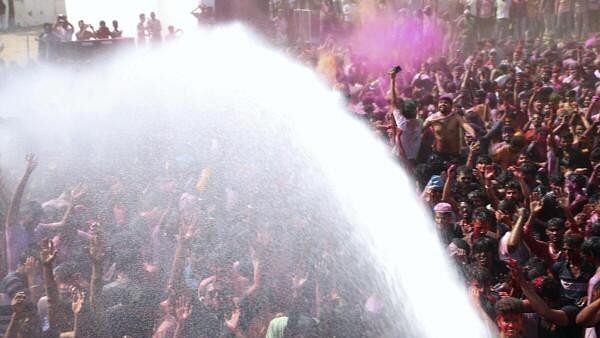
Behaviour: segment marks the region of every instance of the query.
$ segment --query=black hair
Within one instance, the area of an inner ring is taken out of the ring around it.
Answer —
[[[496,251],[497,245],[496,241],[488,237],[483,237],[476,239],[472,246],[472,250],[473,254],[487,252],[492,252],[492,253]]]
[[[460,238],[455,238],[450,242],[453,244],[458,248],[463,250],[465,251],[467,256],[471,255],[470,254],[470,248],[468,244],[464,239]]]
[[[589,157],[590,161],[595,161],[593,162],[600,161],[600,147],[595,147],[590,153]]]
[[[577,248],[581,248],[584,241],[584,237],[580,234],[576,233],[567,233],[564,237],[564,243],[572,247]]]
[[[525,175],[530,176],[534,176],[537,172],[538,168],[537,167],[534,163],[528,161],[523,163],[522,163],[520,167],[520,171]]]
[[[491,282],[492,278],[490,272],[485,268],[478,266],[474,266],[470,267],[468,274],[469,280],[474,281],[478,281],[476,282],[480,285],[489,285]]]
[[[574,173],[568,176],[568,180],[573,183],[576,187],[576,188],[580,189],[586,186],[587,182],[587,180],[585,176],[581,174]]]
[[[544,260],[536,256],[532,256],[525,264],[524,270],[528,279],[532,280],[538,277],[545,275],[547,271],[547,266]]]
[[[465,165],[461,165],[456,169],[456,173],[459,174],[463,174],[472,173],[472,168],[469,168],[471,167]]]
[[[508,182],[507,182],[505,186],[506,191],[507,190],[509,189],[518,190],[520,191],[520,184],[516,181],[512,180]]]
[[[537,277],[541,279],[536,285],[536,291],[538,294],[540,296],[551,301],[556,301],[560,299],[561,293],[561,286],[558,281],[551,277],[547,276],[543,277]]]
[[[478,155],[476,163],[490,164],[493,163],[492,158],[488,155],[483,154],[483,155]]]
[[[600,237],[596,236],[592,236],[584,241],[581,247],[582,252],[587,255],[591,256],[596,259],[600,260]]]
[[[565,227],[565,219],[555,217],[548,220],[547,224],[547,228],[553,227],[557,227],[561,229],[564,229]]]
[[[497,315],[501,315],[512,314],[516,313],[519,314],[523,312],[523,301],[519,299],[511,297],[505,297],[507,298],[502,298],[495,303],[494,307]]]
[[[506,214],[513,214],[516,210],[517,205],[516,204],[513,200],[501,200],[498,204],[497,209],[501,211]]]

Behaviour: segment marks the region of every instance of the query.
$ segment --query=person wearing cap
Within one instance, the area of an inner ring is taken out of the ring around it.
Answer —
[[[475,138],[475,130],[460,116],[452,111],[452,96],[448,94],[441,96],[438,101],[438,111],[426,119],[423,127],[423,131],[431,129],[435,139],[432,148],[433,152],[449,159],[457,157],[461,151],[462,132],[465,132]]]
[[[459,226],[454,222],[454,212],[452,207],[449,203],[443,202],[439,202],[434,207],[434,219],[438,232],[440,235],[441,239],[445,245],[449,245],[454,239],[461,238],[463,237],[463,233]]]
[[[444,183],[439,175],[432,175],[427,184],[423,190],[421,197],[427,204],[431,210],[441,201]]]

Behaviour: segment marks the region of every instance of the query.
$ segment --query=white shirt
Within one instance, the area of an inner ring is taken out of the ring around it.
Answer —
[[[396,122],[397,128],[401,130],[402,132],[400,139],[401,144],[404,151],[407,159],[416,159],[418,154],[421,142],[421,136],[422,124],[421,120],[417,119],[408,119],[404,116],[398,110],[394,110],[393,115]]]

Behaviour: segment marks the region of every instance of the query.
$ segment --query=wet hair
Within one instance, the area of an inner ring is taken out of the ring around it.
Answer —
[[[59,265],[54,268],[54,274],[57,282],[62,283],[60,282],[65,282],[71,279],[76,274],[80,271],[79,270],[76,264],[72,262],[66,262]]]
[[[481,208],[476,210],[473,213],[473,221],[477,220],[486,222],[494,226],[493,221],[495,220],[494,216],[490,211],[486,209]]]
[[[516,210],[517,205],[516,204],[514,201],[510,200],[503,200],[498,203],[497,209],[507,214],[513,214]]]
[[[472,191],[467,194],[467,198],[470,200],[477,198],[479,198],[485,201],[487,196],[482,190],[478,189]]]
[[[591,226],[591,231],[590,236],[595,237],[597,236],[600,237],[600,221],[595,221]]]
[[[476,281],[480,286],[483,285],[489,285],[491,282],[492,278],[490,272],[485,268],[479,266],[473,265],[475,266],[470,267],[468,273],[468,277],[470,281]]]
[[[542,277],[538,277],[539,281],[535,283],[536,287],[536,291],[538,294],[540,296],[551,301],[556,301],[560,299],[561,293],[561,286],[558,281],[553,278],[549,276]]]
[[[457,175],[460,174],[471,174],[472,172],[472,168],[469,168],[471,167],[464,165],[460,165],[456,170]]]
[[[569,246],[577,248],[581,248],[584,241],[584,239],[582,235],[577,233],[567,233],[564,237],[564,243],[569,245]]]
[[[532,280],[538,277],[545,275],[547,271],[547,267],[545,261],[537,256],[533,256],[525,263],[524,270],[526,274],[527,279]]]
[[[590,161],[594,161],[595,162],[600,161],[600,147],[595,147],[590,153],[589,157]]]
[[[522,300],[516,298],[510,297],[505,297],[507,298],[502,298],[495,303],[494,307],[497,315],[503,315],[517,313],[522,313],[524,308]]]
[[[490,156],[486,155],[478,155],[476,163],[479,164],[492,164],[493,162]]]
[[[455,238],[451,241],[452,245],[453,243],[457,248],[465,250],[467,256],[471,255],[470,254],[470,248],[468,244],[464,239],[460,238]]]
[[[530,176],[534,176],[537,172],[538,168],[537,167],[534,163],[528,161],[523,163],[522,163],[520,167],[520,171],[525,175]]]
[[[592,236],[584,241],[581,247],[582,253],[591,256],[596,259],[600,260],[600,237],[596,236]]]
[[[560,229],[565,229],[565,220],[561,218],[555,217],[548,220],[547,224],[547,228],[553,227],[557,227]]]
[[[587,180],[585,176],[581,174],[574,173],[568,176],[568,178],[569,182],[573,183],[577,189],[580,189],[586,186],[587,182]]]
[[[483,237],[476,239],[472,246],[472,253],[474,254],[479,253],[490,252],[494,253],[496,251],[497,245],[496,241],[488,237]]]
[[[512,180],[507,183],[506,184],[505,188],[506,190],[510,189],[520,191],[520,184],[516,181]]]

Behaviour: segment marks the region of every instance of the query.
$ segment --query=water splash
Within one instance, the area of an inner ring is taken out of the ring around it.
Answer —
[[[362,253],[378,272],[372,276],[360,276],[357,280],[377,278],[381,291],[393,306],[394,324],[403,337],[488,337],[486,329],[469,304],[464,290],[437,240],[431,221],[419,204],[410,181],[388,156],[388,150],[358,121],[348,116],[339,97],[326,88],[312,71],[293,62],[265,45],[241,26],[232,26],[199,33],[152,52],[120,55],[117,59],[84,70],[40,69],[10,84],[0,92],[0,99],[9,110],[10,121],[4,124],[0,147],[4,164],[16,169],[24,151],[34,151],[40,154],[43,172],[54,172],[61,184],[69,184],[70,177],[94,177],[112,170],[134,177],[142,177],[147,172],[157,171],[165,159],[187,156],[202,158],[205,148],[214,148],[213,138],[220,146],[219,170],[226,185],[253,191],[257,204],[273,214],[285,215],[289,210],[276,207],[281,199],[293,198],[305,204],[327,204],[329,214],[341,214],[354,227],[352,232],[332,230],[342,241],[353,242],[343,236],[355,236],[365,249]],[[284,195],[279,188],[290,175],[301,177],[290,196]]]

